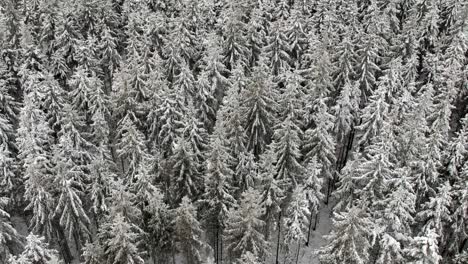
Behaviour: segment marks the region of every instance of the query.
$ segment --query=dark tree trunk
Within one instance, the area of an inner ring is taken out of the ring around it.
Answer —
[[[276,257],[276,262],[274,263],[279,264],[279,254],[280,244],[281,228],[281,211],[279,212],[278,221],[278,236],[277,240]]]

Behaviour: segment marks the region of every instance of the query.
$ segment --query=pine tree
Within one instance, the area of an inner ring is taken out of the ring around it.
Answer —
[[[310,214],[308,201],[302,186],[299,186],[294,189],[289,203],[286,211],[286,215],[284,221],[286,229],[284,238],[287,245],[291,245],[290,243],[296,242],[300,244],[306,240],[305,232],[307,227],[308,221],[308,217]]]
[[[64,133],[59,139],[58,145],[54,146],[53,155],[53,160],[55,165],[54,170],[55,177],[54,181],[59,195],[53,217],[59,218],[59,223],[66,231],[70,240],[74,239],[79,252],[83,242],[89,238],[90,232],[89,230],[90,220],[84,209],[82,197],[84,197],[84,174],[79,165],[73,159],[73,140],[69,133]]]
[[[437,191],[436,196],[429,199],[429,201],[422,205],[422,209],[417,215],[421,222],[425,223],[423,227],[423,231],[428,232],[430,230],[436,234],[443,242],[445,230],[445,225],[451,222],[450,209],[452,201],[451,192],[451,185],[447,182],[438,188]]]
[[[139,228],[127,220],[119,213],[111,219],[108,219],[108,222],[104,223],[100,229],[97,236],[103,248],[105,263],[136,263],[134,264],[144,263],[142,256],[143,252],[138,249],[142,232]]]
[[[268,65],[271,73],[275,76],[277,76],[283,73],[290,68],[291,65],[290,48],[288,44],[288,39],[284,31],[284,21],[276,21],[271,25],[269,37],[268,35],[267,39],[267,43],[264,48],[264,52],[267,57],[269,61]]]
[[[303,168],[299,162],[301,157],[299,148],[301,143],[300,138],[301,129],[293,122],[291,115],[288,115],[284,121],[279,124],[274,133],[274,140],[272,144],[277,159],[276,164],[277,178],[282,180],[287,179],[295,186],[302,182],[301,175],[302,177]]]
[[[229,166],[232,161],[232,159],[226,147],[225,132],[219,121],[215,124],[215,129],[210,139],[208,156],[207,161],[207,169],[205,179],[205,193],[203,197],[203,201],[208,207],[206,214],[207,220],[213,228],[215,235],[214,241],[215,259],[218,260],[222,259],[222,256],[218,257],[218,252],[219,244],[226,222],[229,209],[236,206],[236,202],[232,195],[234,191],[231,184],[233,172]],[[222,120],[223,116],[219,114],[217,120]]]
[[[0,251],[1,255],[0,260],[3,262],[7,260],[12,253],[12,248],[10,248],[13,244],[20,245],[21,243],[20,236],[16,230],[12,225],[10,219],[10,215],[4,210],[8,202],[8,199],[4,197],[0,197]]]
[[[242,103],[241,91],[245,88],[245,76],[241,67],[237,67],[232,71],[231,80],[231,87],[228,89],[225,101],[227,101],[219,111],[222,111],[224,116],[223,125],[226,130],[226,135],[231,154],[234,158],[246,151],[247,138],[244,126],[245,122],[243,114],[244,109],[241,103]]]
[[[356,136],[357,138],[357,144],[362,145],[370,144],[369,143],[373,138],[379,135],[382,128],[384,124],[384,122],[388,121],[388,116],[389,106],[386,100],[386,96],[388,92],[387,87],[383,85],[379,85],[379,86],[369,98],[369,102],[365,108],[362,111],[361,117],[362,121],[360,125],[356,128],[358,131]]]
[[[380,243],[380,252],[381,252],[376,262],[377,263],[381,264],[386,263],[405,263],[405,260],[402,254],[403,252],[401,245],[397,240],[390,235],[385,233],[384,235],[383,233]]]
[[[326,263],[366,263],[369,259],[369,251],[371,247],[372,232],[374,227],[367,213],[362,209],[356,207],[352,207],[346,212],[334,214],[333,227],[331,234],[328,237],[328,244],[319,250],[320,261]]]
[[[443,259],[439,254],[438,242],[437,241],[438,235],[431,228],[422,236],[418,236],[413,239],[411,245],[406,251],[408,258],[407,263],[416,264],[421,264],[425,263],[430,264],[438,264]]]
[[[179,207],[175,209],[175,234],[177,243],[177,247],[181,253],[182,252],[186,259],[186,262],[195,264],[197,263],[201,263],[202,260],[203,250],[205,246],[203,241],[201,240],[201,236],[203,232],[197,218],[196,213],[197,215],[196,209],[188,197],[182,197],[182,201]]]
[[[211,86],[211,90],[219,105],[221,102],[226,93],[226,90],[229,84],[228,80],[225,76],[229,74],[229,72],[226,67],[223,63],[222,52],[219,42],[220,42],[215,34],[210,34],[207,36],[207,40],[206,44],[207,48],[202,59],[201,66],[202,71],[207,74],[208,79]]]
[[[38,99],[32,91],[24,94],[24,104],[21,110],[19,124],[17,142],[19,153],[18,157],[22,160],[23,176],[25,180],[25,192],[24,196],[29,203],[25,209],[33,212],[30,226],[33,231],[41,234],[49,238],[52,236],[52,223],[49,215],[54,211],[50,189],[52,185],[53,177],[51,171],[52,167],[49,149],[51,141],[50,137],[51,131],[46,121],[46,117],[44,112],[40,110]]]
[[[468,228],[466,224],[467,219],[465,213],[468,206],[468,191],[467,187],[468,169],[468,165],[465,163],[461,173],[460,177],[454,185],[452,192],[453,201],[455,205],[452,205],[455,210],[452,215],[453,224],[451,226],[454,236],[452,242],[449,242],[449,246],[451,251],[456,251],[460,252],[460,248],[462,247],[463,243],[468,236]]]
[[[242,196],[239,207],[229,212],[225,234],[228,251],[234,256],[240,257],[247,252],[251,252],[257,256],[264,256],[268,251],[268,243],[265,239],[262,233],[262,229],[265,223],[261,220],[264,210],[259,202],[260,193],[251,188],[242,194]]]
[[[307,152],[304,155],[306,162],[308,162],[314,157],[316,157],[318,162],[322,165],[322,175],[329,180],[333,179],[333,167],[336,161],[335,152],[335,141],[331,133],[332,127],[333,129],[334,118],[328,111],[327,105],[323,99],[319,99],[317,103],[317,108],[312,118],[316,127],[308,129],[305,133],[305,141],[303,149]]]
[[[276,155],[270,148],[260,157],[259,166],[260,170],[259,177],[261,181],[262,191],[261,203],[265,210],[265,216],[264,216],[266,224],[265,233],[267,240],[270,236],[270,230],[275,230],[275,224],[281,224],[281,216],[283,201],[286,195],[286,187],[289,187],[288,179],[284,180],[276,178],[276,167],[275,169]],[[273,229],[269,228],[273,227]]]
[[[257,256],[252,253],[247,251],[241,256],[237,263],[240,264],[259,264],[261,263],[258,258]]]
[[[174,190],[177,190],[177,194],[176,201],[181,201],[182,198],[185,197],[192,199],[196,198],[201,193],[201,189],[203,186],[203,182],[201,176],[201,168],[190,142],[184,139],[179,139],[176,144],[177,146],[174,154],[171,158],[173,159],[174,187],[173,185]]]
[[[236,183],[239,193],[243,192],[250,188],[254,188],[258,179],[258,174],[257,176],[258,169],[258,165],[253,154],[246,152],[242,152],[238,154],[239,163],[238,161],[235,171]]]
[[[57,258],[56,257],[57,253],[56,250],[49,249],[47,243],[45,242],[43,237],[37,236],[33,234],[29,234],[26,238],[26,244],[24,250],[18,257],[14,257],[10,259],[10,263],[18,264],[22,264],[29,263],[36,264],[55,263],[51,261]]]
[[[174,146],[174,142],[177,137],[180,136],[180,130],[183,125],[183,118],[186,112],[183,100],[180,95],[172,91],[166,90],[162,97],[162,102],[156,110],[153,116],[153,126],[152,130],[156,137],[156,144],[161,150],[163,154],[163,157],[167,157],[173,154]]]
[[[0,191],[0,195],[14,195],[13,190],[18,187],[19,182],[15,175],[16,164],[13,158],[13,153],[9,149],[6,142],[2,142],[0,145],[0,187],[3,189]]]
[[[135,124],[134,118],[128,113],[124,118],[119,124],[118,133],[121,136],[117,144],[117,153],[121,159],[122,167],[125,176],[128,181],[132,181],[135,175],[138,168],[140,162],[147,154],[144,135],[139,131]]]
[[[248,138],[247,147],[257,157],[264,152],[266,145],[270,143],[273,130],[273,125],[275,121],[276,99],[277,98],[270,78],[267,73],[266,65],[260,62],[259,66],[254,67],[251,79],[249,81],[244,92],[242,93],[243,103],[245,106],[244,118],[246,122],[245,130]]]
[[[236,64],[248,65],[249,52],[245,35],[247,26],[245,22],[244,23],[246,13],[250,11],[248,9],[251,4],[239,1],[237,2],[228,2],[226,7],[223,10],[221,24],[224,39],[223,44],[223,53],[225,57],[224,61],[228,69],[233,69]]]
[[[317,159],[314,157],[308,164],[305,168],[305,174],[306,178],[304,183],[303,190],[304,193],[308,202],[310,218],[309,219],[309,228],[308,232],[306,245],[308,245],[310,237],[310,231],[312,227],[312,218],[315,213],[315,223],[314,230],[315,230],[317,223],[320,205],[324,197],[323,193],[321,191],[323,180],[322,178],[319,178],[321,171],[321,164],[317,163]]]

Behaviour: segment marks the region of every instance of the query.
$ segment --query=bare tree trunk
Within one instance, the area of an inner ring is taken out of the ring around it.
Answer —
[[[308,232],[307,239],[305,245],[308,246],[309,246],[310,236],[311,231],[312,227],[312,221],[313,215],[312,210],[310,210],[311,212],[309,219],[309,223]]]
[[[299,255],[301,244],[299,241],[297,246],[298,246],[296,257],[296,262],[295,263],[297,264],[298,263]]]
[[[331,195],[331,191],[332,185],[331,187],[332,181],[331,179],[328,179],[328,183],[327,194],[325,204],[328,205],[329,201],[330,193]]]
[[[281,228],[281,211],[279,212],[278,221],[278,236],[277,240],[276,257],[276,262],[274,263],[279,264],[279,254],[280,244]]]
[[[318,221],[319,217],[318,219],[319,213],[317,210],[315,217],[315,220],[313,229],[315,232],[317,225]]]
[[[219,226],[216,227],[215,244],[215,259],[217,264],[219,264],[219,248],[218,250],[219,244],[219,240],[218,242],[219,236]]]

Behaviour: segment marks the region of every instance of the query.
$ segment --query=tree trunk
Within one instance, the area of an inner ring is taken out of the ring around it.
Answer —
[[[328,183],[327,194],[325,203],[327,206],[329,202],[329,198],[331,193],[331,188],[332,180],[330,179],[328,179]]]
[[[220,235],[219,239],[220,247],[219,245],[220,253],[220,263],[223,263],[223,243],[222,232],[220,229],[219,235]]]
[[[299,241],[297,247],[298,247],[296,257],[296,262],[295,263],[297,264],[299,259],[299,255],[301,244]]]
[[[318,219],[319,213],[317,210],[315,217],[315,220],[313,229],[315,232],[317,225],[318,221],[319,217]]]
[[[309,219],[309,223],[308,232],[307,239],[305,245],[308,246],[309,246],[310,236],[311,231],[312,227],[313,210],[310,210],[311,212]]]
[[[274,263],[279,264],[279,254],[280,244],[281,228],[281,211],[279,212],[278,221],[278,236],[277,240],[276,257],[276,262]]]
[[[219,264],[219,252],[218,248],[219,244],[218,245],[219,231],[219,226],[216,227],[215,242],[215,249],[214,247],[215,253],[215,260],[217,264]]]

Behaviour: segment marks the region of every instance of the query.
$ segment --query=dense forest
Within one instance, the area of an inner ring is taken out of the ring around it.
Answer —
[[[310,263],[333,264],[468,264],[468,2],[464,0],[86,0],[0,0],[0,264],[33,264],[81,263],[86,264],[271,264]],[[309,243],[322,209],[330,210],[331,232],[324,237],[325,244],[313,248]],[[309,252],[310,258],[299,261],[299,252]]]

